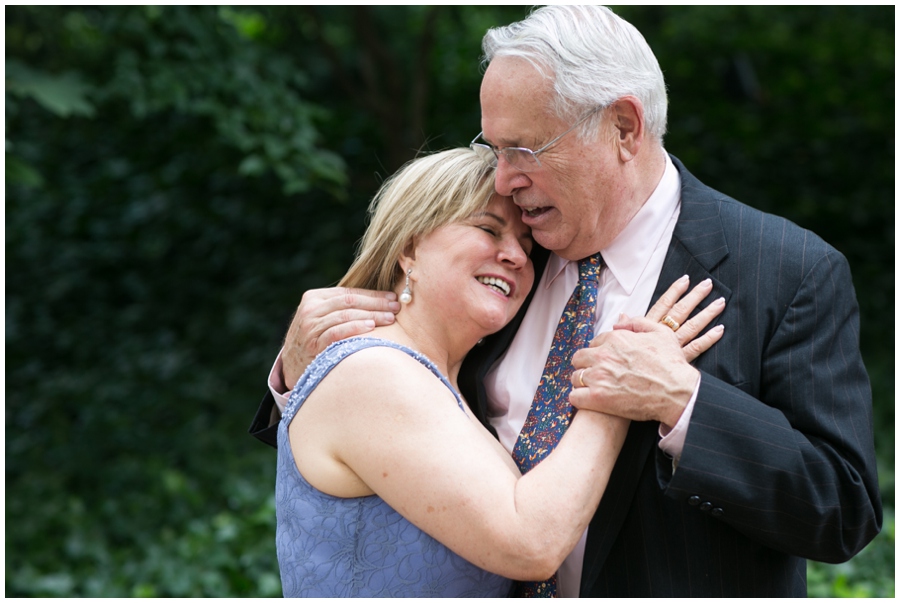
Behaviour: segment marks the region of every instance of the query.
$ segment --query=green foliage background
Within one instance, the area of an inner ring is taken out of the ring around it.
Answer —
[[[6,7],[6,590],[9,596],[268,596],[281,594],[274,548],[274,453],[245,433],[293,308],[305,289],[332,284],[340,277],[364,228],[365,206],[380,180],[418,152],[466,144],[479,129],[480,38],[486,28],[520,19],[525,7],[14,7]],[[858,558],[839,566],[809,564],[811,596],[893,596],[894,592],[894,28],[894,7],[626,7],[617,10],[641,30],[659,57],[671,92],[668,146],[702,181],[752,205],[783,215],[817,232],[849,257],[862,312],[862,347],[873,385],[880,478],[887,513],[884,532]]]

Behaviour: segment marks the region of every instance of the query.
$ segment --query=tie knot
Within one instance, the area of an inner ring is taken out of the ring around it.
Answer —
[[[591,280],[595,281],[599,280],[599,272],[603,262],[600,252],[582,259],[578,261],[579,275],[579,281]]]

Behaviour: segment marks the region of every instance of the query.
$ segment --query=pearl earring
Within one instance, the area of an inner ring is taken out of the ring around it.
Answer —
[[[412,271],[411,269],[408,269],[406,275],[406,282],[405,287],[400,296],[399,301],[403,304],[408,304],[412,301],[412,296],[410,288],[410,279],[409,277]]]

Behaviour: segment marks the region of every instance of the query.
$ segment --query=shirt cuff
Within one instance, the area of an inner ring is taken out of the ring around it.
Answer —
[[[699,390],[702,376],[698,380],[691,397],[676,425],[672,429],[660,422],[659,429],[659,434],[661,437],[659,444],[659,448],[670,457],[673,459],[673,472],[676,469],[682,453],[690,420]]]
[[[281,355],[283,351],[283,347],[279,352],[268,378],[268,385],[269,389],[272,394],[279,411],[283,414],[287,403],[289,394],[283,380],[283,368]]]

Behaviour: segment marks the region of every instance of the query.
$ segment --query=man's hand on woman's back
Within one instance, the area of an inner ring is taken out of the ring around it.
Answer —
[[[287,333],[282,354],[284,384],[288,391],[292,389],[306,368],[318,354],[333,342],[370,332],[376,327],[393,323],[395,314],[399,311],[400,305],[394,292],[387,292],[336,287],[309,290],[303,296]]]

